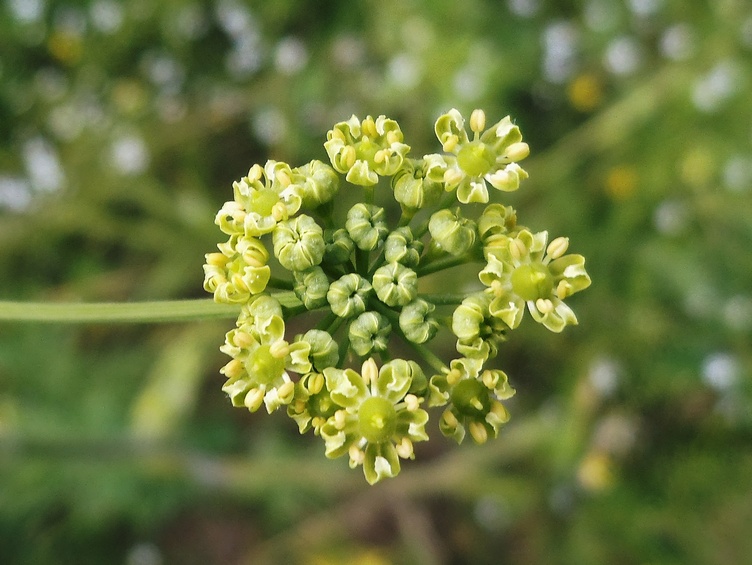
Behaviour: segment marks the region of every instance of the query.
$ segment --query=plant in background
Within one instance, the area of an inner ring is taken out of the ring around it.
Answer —
[[[529,174],[517,163],[530,153],[518,127],[507,116],[487,129],[484,111],[475,109],[470,118],[471,140],[460,112],[454,109],[439,117],[434,128],[445,153],[411,157],[398,122],[383,116],[360,119],[354,116],[330,129],[324,145],[332,166],[316,160],[297,168],[275,161],[251,167],[249,174],[233,184],[234,196],[217,214],[216,223],[229,239],[206,257],[204,287],[220,303],[241,305],[236,327],[228,332],[221,350],[232,358],[220,371],[228,378],[223,388],[234,404],[256,412],[263,404],[269,413],[284,408],[303,434],[310,430],[323,439],[327,457],[349,456],[350,467],[362,466],[368,483],[398,474],[401,459],[414,458],[413,442],[426,441],[427,408],[444,408],[438,424],[443,434],[461,443],[467,433],[478,444],[495,437],[510,415],[502,402],[515,394],[504,371],[490,366],[508,332],[520,325],[526,308],[533,319],[556,333],[578,321],[565,299],[591,284],[581,255],[567,254],[568,240],[560,236],[549,243],[547,231],[535,233],[518,223],[515,209],[491,201],[489,186],[499,191],[515,191]],[[477,266],[477,291],[429,293],[434,274],[459,266]],[[455,335],[457,356],[448,360],[430,346],[441,330]],[[338,191],[360,191],[361,199],[347,210],[338,210]],[[288,336],[286,322],[300,315],[304,332]],[[396,351],[410,351],[409,358],[394,357]]]

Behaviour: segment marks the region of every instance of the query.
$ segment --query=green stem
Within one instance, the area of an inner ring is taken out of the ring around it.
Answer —
[[[419,294],[419,297],[437,306],[444,305],[459,305],[469,294]]]
[[[267,288],[273,288],[283,290],[293,290],[293,282],[274,277],[271,277],[267,285]]]
[[[422,222],[412,230],[414,239],[420,239],[428,230],[429,223],[429,219],[426,219]]]
[[[442,373],[448,368],[444,362],[424,345],[415,343],[409,340],[405,339],[406,343],[419,355],[435,370],[440,373]]]
[[[368,204],[373,204],[375,199],[374,197],[375,191],[375,186],[364,186],[364,202]]]
[[[368,277],[369,262],[370,256],[370,251],[363,250],[358,247],[357,246],[355,252],[356,266],[355,264],[357,273],[364,277]]]
[[[398,227],[403,227],[408,225],[411,221],[415,215],[416,210],[408,208],[401,206],[401,215],[398,223]]]
[[[385,250],[382,246],[382,249],[377,258],[373,263],[367,274],[366,278],[370,281],[372,279],[373,275],[383,264],[383,258],[385,254]]]
[[[22,322],[75,323],[160,323],[237,317],[240,309],[239,305],[218,304],[212,299],[111,303],[52,303],[0,301],[0,320]]]
[[[473,261],[473,257],[466,255],[461,255],[459,256],[453,256],[443,257],[428,261],[416,269],[416,273],[418,277],[426,275],[449,268],[468,263]]]
[[[283,312],[286,318],[291,318],[308,311],[304,304],[299,300],[293,291],[284,291],[282,292],[272,293],[272,297],[278,300],[283,309]]]

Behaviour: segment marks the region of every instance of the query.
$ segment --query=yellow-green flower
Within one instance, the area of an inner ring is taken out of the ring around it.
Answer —
[[[452,361],[450,368],[430,379],[429,388],[431,392],[430,403],[435,406],[448,405],[439,421],[439,428],[444,435],[461,443],[468,432],[475,443],[482,444],[492,437],[497,437],[500,427],[509,420],[509,413],[500,401],[510,398],[516,391],[509,385],[507,375],[501,370],[482,370],[483,362],[477,359],[461,358]]]
[[[584,256],[573,254],[565,255],[569,243],[567,238],[556,238],[547,245],[547,231],[534,234],[524,228],[516,236],[506,238],[506,245],[488,256],[488,265],[478,274],[482,283],[489,287],[486,292],[492,297],[489,307],[491,315],[501,320],[512,329],[519,326],[526,306],[534,320],[540,323],[553,332],[560,332],[568,325],[577,325],[577,318],[569,306],[563,302],[567,297],[590,286],[591,280],[584,268]]]
[[[309,359],[310,344],[304,341],[290,343],[285,340],[285,323],[281,316],[271,312],[277,311],[278,304],[263,305],[264,300],[277,302],[271,297],[262,297],[262,301],[255,309],[245,310],[239,319],[236,328],[227,333],[225,344],[219,349],[233,358],[221,371],[228,379],[223,388],[235,406],[244,406],[254,413],[264,403],[269,413],[291,402],[294,396],[294,384],[289,372],[306,373],[312,369]]]
[[[324,374],[331,398],[341,408],[332,415],[320,429],[320,434],[325,441],[327,457],[334,458],[349,454],[351,468],[362,464],[366,479],[370,485],[386,477],[395,477],[400,471],[400,459],[414,458],[413,442],[428,440],[424,427],[429,418],[427,412],[419,407],[420,401],[417,396],[408,392],[412,384],[413,373],[402,364],[393,366],[388,363],[379,370],[374,360],[370,358],[363,364],[361,373],[348,369],[325,369]]]
[[[231,225],[235,226],[242,215],[243,231],[248,236],[259,236],[271,232],[280,221],[286,220],[298,212],[301,206],[302,200],[297,188],[292,183],[293,174],[288,164],[268,160],[264,168],[258,165],[251,167],[247,176],[233,183],[234,201],[226,204],[217,216],[217,222],[222,229],[223,223],[228,223],[227,217],[239,218]],[[243,213],[237,210],[239,206]]]
[[[354,185],[369,186],[377,184],[379,176],[391,176],[397,172],[410,148],[403,141],[403,135],[397,122],[381,115],[375,120],[369,115],[361,122],[354,114],[349,120],[337,124],[327,133],[327,140],[324,145],[334,169],[346,175],[346,180]]]
[[[205,277],[204,282],[204,289],[214,294],[214,301],[224,303],[245,303],[253,296],[264,291],[270,278],[271,272],[267,263],[269,256],[268,252],[262,242],[258,238],[239,235],[233,235],[226,243],[217,245],[221,252],[206,254],[206,262],[204,266]]]
[[[453,109],[439,117],[435,125],[435,132],[445,151],[456,156],[445,172],[444,178],[448,190],[456,189],[458,201],[466,204],[473,202],[486,203],[490,200],[486,182],[501,191],[513,191],[519,188],[520,181],[528,177],[528,173],[516,163],[529,155],[529,147],[523,140],[519,129],[508,116],[485,130],[485,113],[481,110],[475,110],[470,117],[470,127],[474,137],[471,141],[466,131],[464,119],[457,109]]]

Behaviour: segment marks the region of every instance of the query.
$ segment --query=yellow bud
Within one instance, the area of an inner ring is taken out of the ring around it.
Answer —
[[[314,375],[308,379],[307,383],[307,387],[308,391],[312,394],[318,394],[323,388],[325,381],[324,375],[319,373]]]
[[[367,118],[363,120],[361,127],[362,137],[365,138],[367,137],[374,138],[378,137],[378,132],[376,128],[375,123],[372,117],[368,116]]]
[[[511,240],[509,244],[509,252],[513,259],[519,260],[523,257],[527,255],[528,251],[526,245],[520,239],[516,238]]]
[[[254,181],[258,180],[262,177],[263,169],[260,165],[256,164],[251,167],[247,176],[250,181]]]
[[[553,303],[548,299],[539,299],[535,301],[535,305],[539,312],[544,315],[550,313],[554,310]]]
[[[287,187],[291,184],[291,180],[289,176],[286,172],[282,170],[278,170],[275,174],[276,179],[283,187]]]
[[[290,351],[290,347],[288,343],[284,340],[278,340],[270,346],[269,352],[274,358],[278,359],[282,359],[286,357]]]
[[[409,411],[416,411],[419,407],[419,401],[417,397],[413,394],[407,394],[404,399],[406,406]]]
[[[459,426],[459,422],[452,412],[450,410],[446,410],[442,415],[442,419],[445,425],[449,428],[454,430]]]
[[[356,445],[352,445],[348,452],[351,462],[353,462],[357,465],[362,464],[365,459],[365,453]]]
[[[446,379],[447,377],[447,382],[450,386],[454,386],[461,378],[461,373],[457,368],[450,370],[447,374]]]
[[[287,403],[291,401],[293,397],[294,393],[294,383],[290,381],[286,382],[277,389],[278,397],[282,402]]]
[[[442,147],[445,152],[453,153],[455,149],[459,142],[459,138],[455,135],[451,135],[443,142]]]
[[[265,392],[262,388],[254,388],[247,393],[244,400],[244,405],[250,410],[248,411],[254,412],[258,410],[262,403],[264,398]]]
[[[346,412],[343,410],[338,410],[334,415],[334,425],[338,430],[342,430],[345,426],[346,420]]]
[[[498,373],[490,370],[485,370],[481,376],[483,382],[486,387],[490,389],[494,389],[498,383],[499,377]]]
[[[233,359],[225,365],[220,371],[222,373],[229,378],[235,378],[240,376],[243,372],[243,365],[241,361],[237,359]]]
[[[468,426],[468,430],[470,434],[474,441],[478,444],[483,444],[487,441],[488,437],[488,433],[485,426],[481,423],[476,421],[472,421]]]
[[[410,459],[414,458],[414,451],[412,442],[408,437],[403,437],[401,441],[395,446],[398,456],[404,459]]]
[[[463,177],[463,173],[459,169],[453,168],[448,168],[444,174],[444,179],[445,183],[449,186],[453,186],[457,184],[461,181]]]
[[[485,129],[486,117],[485,112],[481,109],[475,109],[472,113],[470,119],[470,127],[473,132],[480,133]]]
[[[205,257],[207,265],[219,267],[224,267],[229,259],[221,253],[207,253]]]
[[[499,422],[504,423],[508,422],[510,418],[510,415],[506,408],[503,405],[503,404],[497,401],[494,401],[491,407],[490,414],[493,414]]]
[[[364,362],[362,366],[362,377],[365,383],[368,384],[375,382],[378,377],[378,368],[374,358],[370,358]]]
[[[509,161],[514,162],[522,160],[527,157],[530,153],[530,149],[528,144],[524,142],[519,142],[511,144],[508,148],[506,152],[506,156]]]
[[[573,288],[571,284],[564,280],[561,280],[557,286],[556,291],[556,296],[561,300],[562,300],[571,295]]]
[[[250,334],[241,330],[235,332],[233,339],[234,343],[239,347],[243,348],[247,348],[251,346],[255,341]]]
[[[349,169],[353,167],[357,157],[356,149],[350,145],[343,147],[340,154],[341,164],[345,169]]]
[[[568,248],[569,243],[569,239],[565,237],[558,237],[551,241],[548,246],[546,253],[552,259],[556,259],[564,255]]]
[[[288,214],[286,206],[283,202],[278,202],[273,205],[271,212],[271,216],[277,221],[282,221],[288,219]]]

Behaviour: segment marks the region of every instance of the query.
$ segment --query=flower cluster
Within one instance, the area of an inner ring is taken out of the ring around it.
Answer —
[[[444,153],[412,158],[397,121],[384,117],[360,119],[354,116],[330,129],[324,146],[332,165],[316,160],[296,168],[274,160],[254,167],[233,185],[234,198],[223,206],[214,220],[229,239],[206,257],[204,287],[219,302],[238,305],[240,315],[221,348],[231,359],[221,370],[227,380],[223,388],[234,405],[256,411],[263,405],[270,414],[282,407],[304,433],[310,431],[324,441],[326,457],[348,455],[351,467],[362,466],[369,484],[399,473],[401,459],[414,459],[414,443],[428,439],[425,428],[431,408],[444,408],[439,421],[440,432],[460,442],[468,435],[478,444],[496,436],[510,416],[503,402],[515,394],[504,371],[493,366],[501,341],[520,324],[526,309],[533,319],[555,333],[578,321],[565,299],[591,284],[581,255],[567,254],[569,240],[560,236],[549,242],[547,231],[535,233],[518,223],[515,209],[491,201],[488,185],[500,191],[514,191],[528,175],[517,163],[530,153],[518,127],[507,117],[486,129],[484,112],[476,109],[470,117],[471,140],[460,112],[454,109],[439,117],[434,128]],[[468,292],[432,276],[455,267],[477,266],[476,290]],[[430,349],[430,343],[442,332],[454,334],[457,356]],[[335,204],[353,200],[338,191],[361,191],[357,203],[341,211]],[[291,335],[285,324],[297,315],[302,317],[292,326],[304,332]],[[473,203],[485,204],[479,215]],[[449,292],[425,292],[432,287]]]

